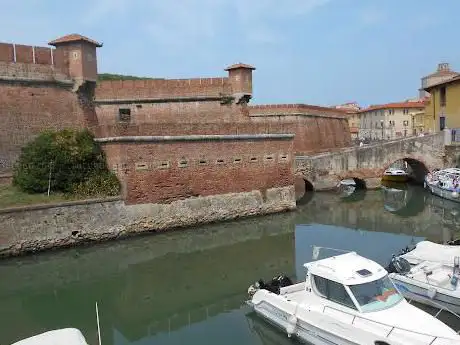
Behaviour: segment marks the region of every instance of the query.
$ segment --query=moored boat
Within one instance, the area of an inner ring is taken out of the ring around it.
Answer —
[[[448,168],[446,169],[438,170],[427,174],[425,178],[424,185],[431,193],[440,197],[453,201],[460,202],[460,169],[456,168]]]
[[[85,338],[81,332],[81,331],[75,328],[65,328],[63,329],[58,329],[45,332],[13,343],[12,345],[76,345],[88,345]]]
[[[393,257],[388,269],[390,278],[401,293],[407,298],[429,306],[445,309],[456,314],[460,314],[460,285],[458,281],[460,278],[460,247],[453,245],[444,245],[435,243],[428,241],[420,241],[413,250],[405,250],[401,255]]]
[[[407,171],[402,169],[394,168],[388,168],[388,169],[384,171],[382,178],[383,181],[400,182],[407,182],[409,179],[409,175]]]
[[[295,284],[285,277],[278,277],[268,284],[260,281],[251,286],[248,290],[250,297],[248,303],[258,315],[281,329],[290,336],[294,336],[303,341],[315,344],[348,344],[379,344],[383,345],[410,344],[460,344],[460,336],[450,327],[426,312],[408,303],[395,287],[382,266],[353,252],[303,264],[307,271],[305,281]]]

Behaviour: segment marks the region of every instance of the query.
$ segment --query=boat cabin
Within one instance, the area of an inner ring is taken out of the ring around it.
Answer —
[[[351,252],[304,264],[307,271],[305,290],[329,301],[359,312],[370,312],[377,311],[389,308],[400,302],[404,298],[395,287],[389,277],[387,272],[383,267],[376,263],[359,255],[355,252]]]

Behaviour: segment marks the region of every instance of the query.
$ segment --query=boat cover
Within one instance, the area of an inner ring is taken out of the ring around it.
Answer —
[[[78,329],[72,328],[66,328],[64,329],[52,330],[47,332],[30,337],[19,341],[12,344],[13,345],[88,345],[82,333]]]
[[[430,261],[437,262],[449,265],[454,265],[454,259],[456,256],[460,256],[460,246],[452,245],[445,245],[439,244],[429,241],[420,241],[413,250],[400,256],[408,260],[412,264],[417,264],[423,261]]]

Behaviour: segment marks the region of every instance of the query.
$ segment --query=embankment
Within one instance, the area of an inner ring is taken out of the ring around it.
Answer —
[[[125,237],[133,235],[151,232],[160,232],[172,229],[188,227],[201,224],[292,210],[296,208],[294,186],[268,189],[264,192],[258,191],[217,195],[184,199],[167,204],[148,204],[126,205],[120,198],[103,199],[12,208],[0,210],[0,257],[13,256],[55,248],[73,246],[81,244]]]

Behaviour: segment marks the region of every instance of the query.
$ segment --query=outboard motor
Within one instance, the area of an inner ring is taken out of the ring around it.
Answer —
[[[292,280],[288,277],[284,275],[280,275],[275,277],[270,281],[265,283],[262,279],[260,279],[248,289],[248,293],[251,297],[257,290],[261,289],[264,289],[271,292],[276,294],[280,294],[280,289],[283,287],[289,286],[293,284]]]
[[[390,273],[406,274],[406,273],[410,272],[411,268],[411,266],[409,262],[405,259],[401,257],[393,255],[393,256],[389,264],[387,271]]]

